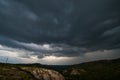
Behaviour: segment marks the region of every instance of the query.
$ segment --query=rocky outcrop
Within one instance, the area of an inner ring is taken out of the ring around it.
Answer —
[[[65,80],[63,76],[59,73],[56,71],[42,68],[35,68],[26,67],[22,68],[22,69],[29,72],[33,75],[34,75],[35,78],[39,80]]]
[[[71,73],[69,74],[74,75],[80,75],[82,72],[82,74],[86,72],[84,69],[72,69]]]
[[[85,73],[87,72],[83,69],[81,69],[73,68],[69,70],[65,70],[64,69],[63,74],[76,75],[80,75]]]

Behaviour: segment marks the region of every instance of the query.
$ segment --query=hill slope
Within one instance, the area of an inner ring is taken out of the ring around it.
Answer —
[[[39,67],[35,67],[31,66],[33,67],[29,66],[18,65],[8,64],[0,64],[0,80],[64,80],[64,77],[58,72],[54,70],[43,68]]]
[[[104,60],[98,61],[88,62],[80,64],[74,65],[67,69],[63,71],[63,75],[65,76],[66,80],[120,80],[120,59],[116,59],[114,60]]]

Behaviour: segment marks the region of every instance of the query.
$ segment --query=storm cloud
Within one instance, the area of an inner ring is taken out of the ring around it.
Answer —
[[[68,61],[67,60],[64,62],[71,64],[70,62],[74,61],[74,63],[77,63],[96,59],[117,58],[120,57],[120,53],[119,55],[118,52],[120,48],[120,35],[119,37],[120,31],[120,1],[118,0],[85,0],[86,1],[80,0],[0,0],[0,55],[3,56],[7,56],[3,51],[8,51],[8,56],[13,51],[18,57],[25,58],[31,58],[31,56],[36,56],[37,59],[47,59],[45,58],[51,56],[58,57],[61,59],[60,57],[68,58],[72,58],[72,59]],[[96,58],[88,57],[88,53],[95,57],[96,55]],[[105,54],[110,54],[113,56],[108,56]],[[45,62],[44,61],[37,61],[40,62]],[[98,57],[97,55],[100,55],[99,58]],[[82,57],[82,61],[81,59],[80,57]],[[62,64],[61,62],[59,63]]]

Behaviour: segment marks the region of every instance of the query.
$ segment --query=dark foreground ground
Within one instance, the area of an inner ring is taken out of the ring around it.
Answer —
[[[68,66],[64,65],[58,66],[60,65],[49,65],[33,64],[8,64],[0,63],[0,80],[48,80],[46,79],[51,80],[64,80],[65,77],[65,80],[120,80],[120,59],[115,59],[113,60],[105,60],[89,62],[79,64],[75,65]],[[47,70],[49,73],[49,71],[50,69],[53,73],[50,75],[49,76],[57,74],[56,77],[59,79],[53,79],[55,78],[48,77],[48,75]],[[33,73],[35,71],[38,73]],[[47,78],[43,78],[46,77],[47,74]],[[63,76],[63,77],[61,76],[62,74]],[[39,72],[42,71],[44,72]],[[57,72],[54,72],[55,71]],[[39,77],[41,78],[38,78]],[[51,79],[48,79],[49,78]]]
[[[120,80],[120,59],[117,59],[113,60],[106,60],[96,61],[84,63],[76,65],[74,65],[63,71],[63,75],[65,76],[66,80]]]

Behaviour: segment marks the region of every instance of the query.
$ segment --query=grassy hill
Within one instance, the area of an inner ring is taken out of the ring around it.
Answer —
[[[14,65],[8,64],[0,64],[0,80],[35,80],[35,77],[31,74],[27,72],[20,69],[20,67]]]
[[[65,76],[66,80],[120,80],[120,59],[117,59],[113,60],[104,60],[98,61],[88,62],[80,64],[74,65],[63,71],[63,75]]]

